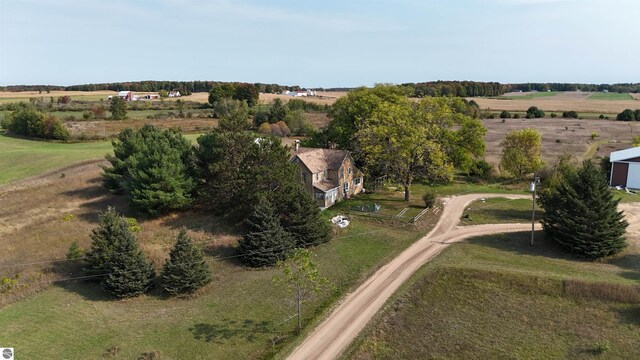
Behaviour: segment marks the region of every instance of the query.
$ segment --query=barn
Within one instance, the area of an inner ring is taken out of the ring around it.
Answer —
[[[610,155],[610,162],[612,163],[610,179],[610,186],[619,186],[634,189],[640,189],[640,147],[631,148],[613,152]]]
[[[133,93],[130,91],[120,91],[118,94],[118,96],[126,101],[132,101],[133,99]]]

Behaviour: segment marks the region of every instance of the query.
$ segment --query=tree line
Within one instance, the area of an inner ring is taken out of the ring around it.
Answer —
[[[108,90],[115,91],[128,90],[138,92],[157,92],[161,90],[171,91],[176,90],[180,91],[184,96],[195,92],[209,92],[214,88],[223,85],[231,85],[236,86],[249,84],[254,86],[258,92],[277,93],[287,90],[292,91],[297,91],[301,89],[300,86],[294,85],[294,86],[275,84],[253,83],[210,81],[134,81],[132,82],[125,82],[103,83],[73,85],[62,88],[62,90],[73,91],[89,91]],[[7,90],[10,91],[23,91],[21,90]],[[38,85],[33,87],[37,89]]]

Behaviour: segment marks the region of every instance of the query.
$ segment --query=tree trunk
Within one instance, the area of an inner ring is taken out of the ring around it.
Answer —
[[[404,201],[409,202],[410,200],[410,194],[411,178],[409,178],[404,184]]]

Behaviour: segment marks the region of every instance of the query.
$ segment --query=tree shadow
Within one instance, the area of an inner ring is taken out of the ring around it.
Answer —
[[[617,309],[618,314],[620,321],[626,324],[634,325],[636,326],[640,325],[640,306],[636,305],[629,305],[627,306],[623,306]]]
[[[554,242],[547,237],[543,231],[539,230],[534,232],[534,246],[530,246],[531,232],[517,232],[505,234],[497,234],[478,237],[467,240],[468,243],[474,244],[523,255],[546,257],[546,258],[570,260],[584,262],[588,262],[588,260],[583,259],[565,252]]]
[[[77,294],[81,296],[86,300],[93,301],[112,301],[117,300],[111,296],[103,290],[98,281],[74,280],[68,281],[62,281],[54,282],[55,285],[69,292]]]
[[[255,341],[258,334],[275,334],[276,332],[272,327],[272,321],[256,321],[249,319],[238,321],[226,318],[220,323],[213,324],[209,323],[198,323],[189,328],[195,340],[220,344],[225,340],[237,338],[249,341]]]
[[[63,195],[73,199],[89,200],[81,203],[79,207],[82,211],[77,215],[81,219],[92,222],[97,222],[98,214],[105,211],[110,206],[116,208],[118,212],[126,216],[139,216],[130,205],[126,196],[116,195],[113,194],[103,187],[100,181],[92,181],[93,185],[79,189],[62,192]]]

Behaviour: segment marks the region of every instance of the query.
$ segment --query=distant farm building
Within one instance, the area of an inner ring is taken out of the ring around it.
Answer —
[[[610,155],[610,161],[612,164],[610,178],[610,185],[634,189],[640,189],[640,147],[636,147],[613,152]]]
[[[301,97],[312,96],[316,96],[316,92],[312,90],[308,89],[307,90],[295,91],[285,91],[284,94],[287,95],[295,97]]]
[[[133,93],[130,91],[121,91],[118,93],[118,97],[119,97],[126,101],[132,101],[133,99]]]
[[[150,100],[159,99],[159,94],[146,94],[142,96],[142,99],[146,100]]]
[[[170,93],[169,91],[168,97],[172,98],[175,97],[180,97],[181,95],[182,94],[178,91],[171,91]]]

